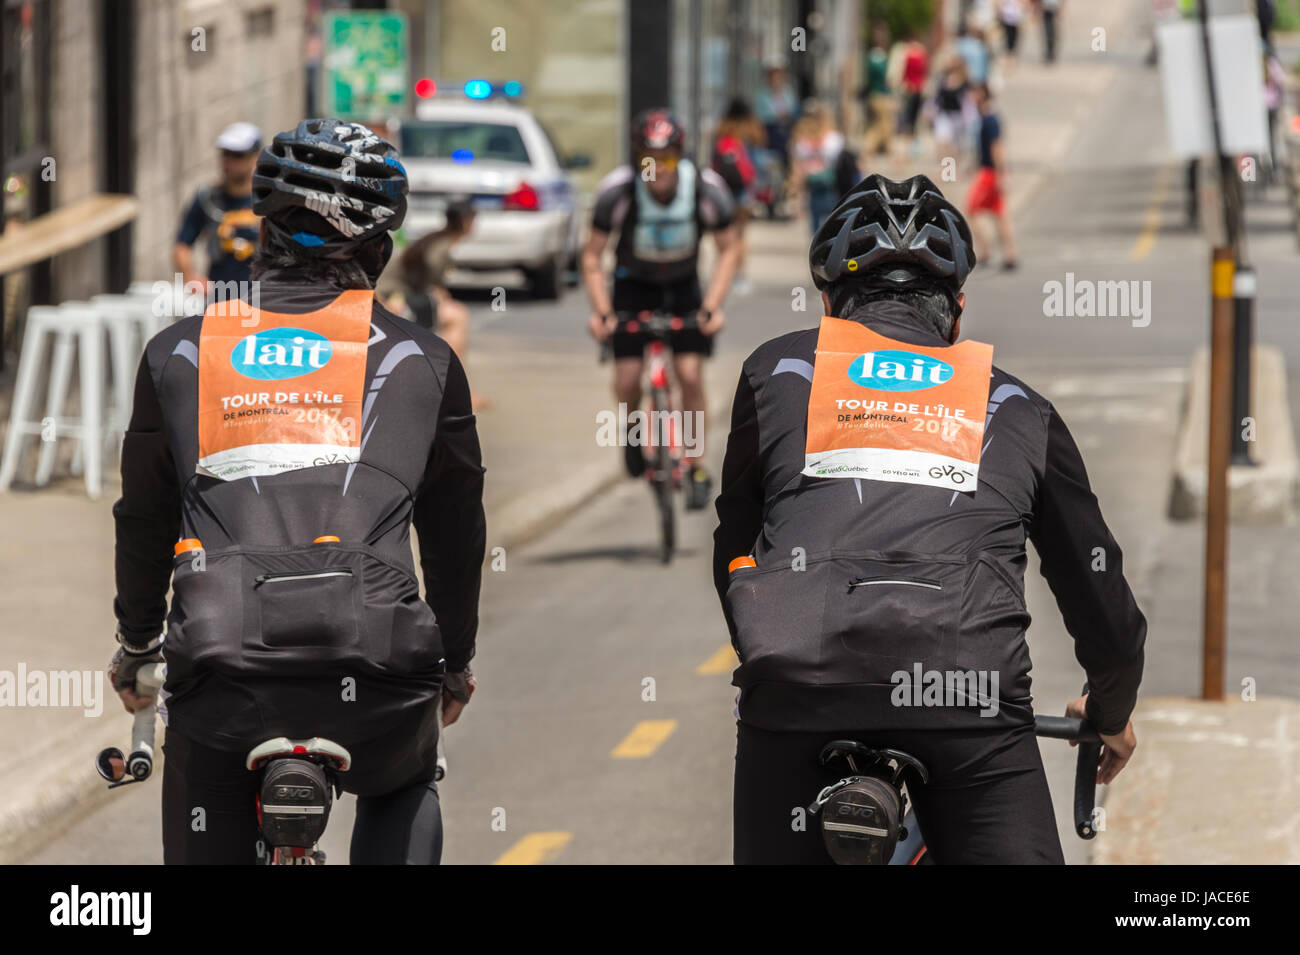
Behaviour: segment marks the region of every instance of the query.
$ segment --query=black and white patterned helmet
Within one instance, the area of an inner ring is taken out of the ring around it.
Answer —
[[[363,125],[332,119],[311,119],[300,122],[295,130],[281,132],[260,152],[253,177],[253,212],[274,225],[294,209],[305,209],[323,220],[325,229],[276,229],[308,257],[341,258],[351,254],[357,245],[399,227],[406,214],[408,179],[394,146]],[[286,216],[298,223],[302,217]]]

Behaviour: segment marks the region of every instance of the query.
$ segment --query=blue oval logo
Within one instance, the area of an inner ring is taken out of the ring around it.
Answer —
[[[259,380],[283,380],[311,373],[323,368],[332,357],[332,343],[325,336],[309,330],[291,327],[270,328],[249,335],[237,343],[231,354],[231,365],[239,375]]]
[[[878,390],[898,392],[922,390],[944,384],[954,375],[953,365],[936,358],[903,350],[884,350],[865,353],[853,361],[848,370],[848,377],[858,385]]]

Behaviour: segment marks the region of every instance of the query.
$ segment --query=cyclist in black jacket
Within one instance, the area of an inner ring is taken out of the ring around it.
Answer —
[[[342,787],[358,795],[352,862],[437,863],[442,847],[435,773],[439,707],[450,724],[470,698],[485,531],[480,450],[465,372],[445,341],[373,302],[373,286],[393,249],[389,232],[400,225],[406,209],[406,175],[392,146],[361,125],[312,119],[278,135],[259,157],[254,179],[254,211],[264,218],[252,294],[175,323],[147,343],[122,454],[123,497],[115,504],[118,650],[112,665],[113,683],[130,711],[145,703],[132,690],[141,665],[164,658],[169,672],[159,703],[167,725],[163,790],[164,855],[166,863],[252,863],[257,850],[256,774],[243,769],[251,747],[275,736],[329,738],[351,750],[353,767],[340,775]],[[408,532],[417,529],[427,602],[420,599]],[[205,810],[205,826],[192,826],[196,806]]]
[[[713,575],[740,662],[733,681],[739,687],[734,819],[736,862],[830,862],[819,834],[791,826],[791,812],[830,782],[816,757],[823,743],[840,736],[911,752],[930,768],[931,781],[913,792],[916,814],[937,862],[1062,862],[1061,849],[1033,729],[1023,584],[1027,538],[1034,542],[1091,691],[1068,705],[1066,714],[1089,719],[1105,740],[1099,782],[1113,780],[1137,745],[1130,719],[1142,672],[1146,623],[1123,576],[1121,552],[1104,521],[1077,448],[1056,409],[1033,389],[993,365],[975,490],[890,481],[805,476],[807,423],[819,332],[805,329],[770,340],[746,359],[736,394],[717,510]],[[899,182],[871,175],[844,199],[811,242],[811,269],[828,315],[857,322],[898,344],[944,348],[957,341],[965,296],[959,290],[975,261],[965,220],[924,175]],[[979,705],[908,706],[897,685],[919,665],[920,671],[985,671],[999,679]]]

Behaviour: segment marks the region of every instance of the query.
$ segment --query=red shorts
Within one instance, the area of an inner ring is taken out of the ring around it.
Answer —
[[[980,167],[967,194],[968,213],[990,212],[1000,216],[1004,210],[1004,200],[999,180],[995,170],[987,167]]]

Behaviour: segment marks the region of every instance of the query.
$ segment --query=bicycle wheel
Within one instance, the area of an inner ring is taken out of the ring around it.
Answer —
[[[661,537],[661,563],[670,563],[675,547],[674,477],[674,463],[671,448],[662,433],[656,433],[653,461],[652,482],[660,519]],[[655,412],[669,408],[669,394],[657,387],[651,391],[651,409]]]
[[[675,548],[675,522],[673,476],[673,464],[670,451],[666,446],[658,446],[656,450],[654,483],[656,499],[660,515],[662,543],[661,548],[661,561],[666,564],[670,562]]]

